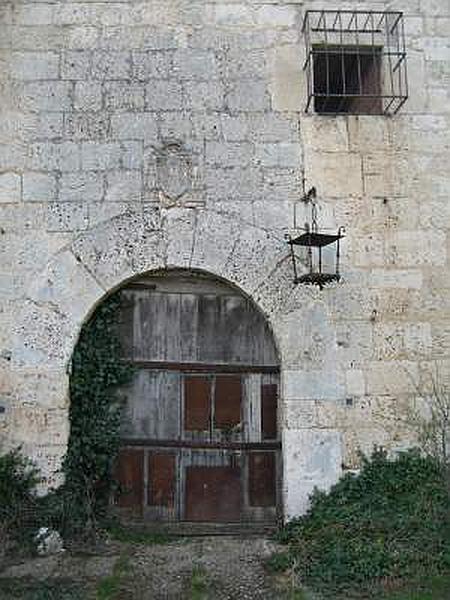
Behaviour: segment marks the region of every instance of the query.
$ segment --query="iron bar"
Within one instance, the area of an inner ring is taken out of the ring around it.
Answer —
[[[343,10],[307,10],[302,24],[306,47],[306,55],[303,67],[306,75],[307,90],[306,113],[313,103],[316,112],[327,114],[345,113],[366,114],[385,114],[397,112],[408,98],[408,86],[406,64],[406,51],[403,13],[399,11]],[[358,97],[367,99],[359,102]]]

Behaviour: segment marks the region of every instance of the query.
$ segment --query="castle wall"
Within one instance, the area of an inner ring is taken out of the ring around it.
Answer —
[[[441,383],[450,380],[449,162],[450,126],[450,6],[447,0],[349,1],[330,7],[317,0],[254,0],[42,1],[3,1],[0,7],[0,295],[0,439],[6,447],[20,443],[42,468],[48,485],[53,485],[68,436],[68,376],[71,354],[81,326],[104,296],[127,280],[152,269],[193,268],[224,278],[255,300],[270,322],[281,354],[285,516],[302,513],[313,486],[328,487],[346,469],[358,466],[358,453],[380,443],[393,452],[416,442],[407,409],[430,389],[430,374],[438,372]],[[306,86],[302,70],[305,48],[300,26],[306,9],[345,8],[405,10],[410,98],[396,116],[305,115]],[[295,285],[284,234],[293,233],[294,217],[303,225],[302,178],[318,190],[320,224],[329,229],[345,226],[347,235],[342,245],[342,281],[324,288]]]

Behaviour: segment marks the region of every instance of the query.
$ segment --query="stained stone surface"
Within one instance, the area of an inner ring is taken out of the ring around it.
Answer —
[[[280,407],[284,460],[283,501],[286,516],[304,511],[313,486],[328,487],[345,469],[357,466],[359,451],[369,452],[374,444],[384,444],[391,452],[414,443],[417,436],[406,415],[436,371],[443,380],[450,371],[449,169],[450,145],[449,46],[450,6],[447,0],[378,0],[370,4],[349,0],[347,8],[405,10],[410,96],[400,113],[392,117],[342,115],[333,117],[305,113],[304,43],[300,28],[305,10],[325,8],[320,0],[161,0],[73,1],[5,0],[0,7],[0,346],[0,443],[5,447],[21,444],[44,471],[44,488],[58,481],[57,471],[68,438],[68,364],[82,324],[102,298],[126,280],[157,268],[195,268],[226,279],[252,297],[268,318],[280,352],[282,372]],[[304,224],[305,212],[300,200],[303,178],[318,189],[321,225],[332,230],[343,224],[346,230],[341,259],[342,281],[323,290],[293,285],[285,234]]]

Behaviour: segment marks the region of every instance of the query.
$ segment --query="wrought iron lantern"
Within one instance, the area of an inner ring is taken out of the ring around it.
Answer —
[[[344,236],[344,228],[340,227],[336,234],[319,232],[317,221],[317,197],[316,188],[312,187],[308,192],[304,194],[302,201],[311,207],[311,221],[306,223],[304,227],[304,233],[297,237],[286,236],[287,241],[290,246],[291,255],[294,273],[294,284],[298,283],[318,285],[322,289],[328,283],[340,280],[340,241]],[[324,272],[323,248],[334,245],[335,243],[335,249],[334,269],[332,273],[328,269]],[[301,258],[295,254],[295,246],[306,248],[306,262],[307,272],[300,274],[300,270],[305,263],[304,257]]]

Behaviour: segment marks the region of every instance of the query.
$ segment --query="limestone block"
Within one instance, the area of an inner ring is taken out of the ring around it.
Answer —
[[[306,148],[304,157],[305,167],[305,176],[308,182],[318,182],[317,185],[324,196],[332,197],[353,196],[359,196],[363,193],[362,176],[362,164],[360,155],[355,153],[338,153],[316,152]]]
[[[273,28],[276,27],[294,27],[296,24],[298,15],[298,11],[293,6],[276,6],[267,5],[259,7],[256,11],[256,23],[261,26]]]
[[[142,186],[142,173],[139,171],[128,171],[120,170],[120,171],[108,173],[106,177],[106,191],[105,200],[114,202],[121,201],[129,201],[133,202],[141,200],[143,191]]]
[[[0,144],[0,170],[4,172],[9,171],[20,171],[24,169],[27,159],[27,151],[25,146],[20,143],[10,143],[8,144]]]
[[[192,137],[202,141],[203,140],[217,140],[221,138],[221,124],[219,115],[217,114],[193,113],[191,118],[192,124]]]
[[[143,142],[141,141],[123,141],[121,144],[121,164],[122,168],[127,169],[142,169],[143,165],[143,153],[144,155]]]
[[[283,357],[283,364],[288,368],[293,370],[300,365],[302,371],[323,370],[329,367],[331,378],[336,362],[336,344],[334,326],[330,321],[326,305],[322,302],[309,299],[302,307],[285,315],[283,321],[281,316],[277,325]]]
[[[304,80],[302,69],[302,51],[300,45],[294,44],[276,47],[269,52],[270,91],[273,111],[301,111],[306,106],[306,83]]]
[[[115,286],[136,274],[150,270],[164,267],[164,254],[163,241],[157,229],[159,225],[157,208],[147,211],[142,210],[138,211],[130,211],[98,226],[74,241],[72,247],[73,253],[101,283],[105,290]]]
[[[392,123],[383,116],[374,115],[366,116],[361,115],[357,116],[348,116],[347,124],[349,147],[351,151],[369,152],[378,151],[385,151],[389,148],[390,142],[390,138],[389,125],[393,128],[397,127],[398,123]]]
[[[183,92],[181,84],[179,82],[171,80],[153,80],[148,84],[146,86],[146,106],[148,110],[182,110],[183,104]]]
[[[63,30],[65,34],[65,43],[68,49],[93,49],[97,47],[99,42],[99,36],[100,32],[97,27],[83,25],[85,26],[75,26],[64,28]]]
[[[142,81],[147,81],[153,79],[166,79],[173,71],[173,52],[169,51],[136,51],[132,53],[132,68],[133,78]]]
[[[114,169],[119,167],[121,163],[122,149],[118,143],[84,142],[81,145],[81,168],[86,171],[104,169]]]
[[[38,139],[53,138],[61,138],[63,131],[63,113],[57,113],[29,114],[19,116],[16,112],[10,115],[14,121],[18,130],[15,134],[15,138],[21,137],[29,141],[34,141]],[[5,120],[7,118],[5,113]],[[0,129],[1,132],[1,124]]]
[[[173,113],[160,113],[158,121],[159,130],[159,134],[162,140],[168,139],[168,140],[172,139],[184,141],[192,136],[192,122],[188,115]],[[206,116],[203,112],[202,117]],[[194,118],[195,114],[191,116]]]
[[[363,371],[360,369],[348,369],[346,372],[346,390],[348,396],[353,397],[364,396],[366,391],[365,387],[365,383]]]
[[[19,202],[21,197],[21,178],[19,174],[13,173],[4,173],[0,175],[0,203]]]
[[[140,83],[133,83],[118,81],[113,81],[104,83],[104,96],[105,108],[108,110],[143,110],[145,102],[144,97],[144,86]]]
[[[53,368],[63,367],[68,363],[77,334],[77,329],[67,315],[56,311],[46,305],[39,305],[28,299],[23,305],[18,315],[14,333],[11,363],[14,368],[19,368],[45,366]],[[27,431],[22,421],[21,427],[31,438],[31,432]]]
[[[374,358],[378,360],[404,359],[411,360],[415,358],[425,358],[430,355],[432,347],[432,342],[431,327],[429,323],[377,323],[374,327],[373,343],[374,345]]]
[[[60,202],[52,202],[47,205],[46,214],[46,228],[48,232],[66,232],[81,231],[87,229],[89,225],[89,205],[84,201]]]
[[[248,143],[228,143],[211,141],[206,143],[205,156],[207,165],[208,164],[223,168],[228,167],[247,167],[252,159],[253,151],[253,146]]]
[[[269,109],[269,98],[267,86],[264,81],[243,80],[239,80],[230,82],[229,89],[226,100],[228,108],[232,111],[263,111]]]
[[[51,25],[53,21],[53,6],[48,4],[35,3],[28,6],[18,4],[14,8],[14,23],[21,25],[31,25],[35,26],[40,25]]]
[[[64,135],[73,140],[96,140],[100,141],[104,140],[108,137],[110,128],[109,115],[105,112],[73,112],[64,114]]]
[[[65,443],[68,438],[70,424],[67,415],[67,410],[42,408],[37,406],[22,405],[15,405],[11,413],[13,430],[26,432],[26,440],[28,445],[36,447],[43,444],[59,446]]]
[[[59,112],[65,110],[70,110],[72,107],[71,91],[70,82],[54,81],[49,81],[31,82],[23,84],[21,95],[20,93],[19,105],[22,110],[34,112],[46,111],[53,112],[51,111]]]
[[[431,326],[432,348],[432,356],[435,358],[439,358],[441,359],[450,357],[450,327],[447,321],[442,322],[433,322]]]
[[[276,267],[276,266],[286,255],[285,241],[258,226],[248,226],[243,223],[241,232],[228,257],[223,274],[227,278],[242,288],[246,293],[251,294],[267,277]]]
[[[75,110],[86,111],[96,111],[102,109],[102,87],[100,83],[96,82],[91,82],[81,81],[75,83],[74,100],[74,106]]]
[[[427,38],[422,38],[425,60],[440,60],[445,61],[450,59],[450,45],[447,37],[443,37],[441,38],[437,37]]]
[[[41,204],[28,205],[12,203],[0,204],[0,218],[1,226],[6,233],[15,232],[22,232],[30,230],[37,230],[44,229],[45,223],[45,207]]]
[[[190,109],[196,111],[219,111],[224,109],[224,97],[225,93],[223,83],[220,81],[215,80],[209,81],[193,81],[189,80],[184,83],[186,106]]]
[[[446,264],[446,236],[444,232],[440,231],[434,231],[425,230],[421,231],[402,231],[389,233],[386,240],[386,260],[389,265],[403,267],[412,267],[420,265],[436,265],[438,266]]]
[[[384,265],[384,236],[381,234],[371,234],[363,237],[354,238],[350,241],[352,246],[351,255],[352,263],[357,267],[380,267]]]
[[[61,62],[61,79],[80,80],[88,79],[91,67],[91,53],[85,50],[71,51],[67,50],[62,53]]]
[[[106,80],[129,79],[131,71],[131,56],[129,52],[94,51],[92,55],[92,78],[99,80]]]
[[[337,116],[334,118],[327,117],[316,114],[306,115],[301,115],[300,124],[300,134],[305,148],[329,152],[348,152],[349,148],[349,136],[348,127],[351,117],[341,117]]]
[[[220,275],[224,272],[225,264],[240,233],[240,223],[228,217],[225,217],[210,210],[199,210],[197,218],[197,222],[194,243],[189,267],[201,269]],[[221,237],[217,236],[217,231],[221,231]]]
[[[302,150],[299,143],[283,143],[274,143],[256,144],[255,149],[255,161],[265,167],[288,167],[299,168],[302,163]]]
[[[250,79],[265,78],[267,69],[266,64],[266,56],[263,49],[252,49],[244,53],[238,48],[233,47],[222,55],[221,66],[221,71],[225,80],[246,79]]]
[[[30,80],[45,80],[58,79],[59,73],[59,57],[57,53],[53,52],[13,52],[11,58],[11,65],[10,65],[12,76],[16,79],[25,81]]]
[[[313,400],[318,399],[332,401],[340,400],[345,397],[345,389],[336,370],[323,369],[323,370],[318,369],[316,370],[285,370],[283,376],[283,397],[287,400]]]
[[[123,113],[113,114],[111,118],[111,134],[113,138],[122,139],[131,139],[144,140],[147,142],[155,142],[158,136],[158,129],[156,117],[155,113],[143,113],[127,112]]]
[[[59,143],[53,142],[39,142],[30,144],[28,151],[27,165],[29,169],[47,171],[55,170],[62,171],[70,171],[78,169],[80,165],[80,156],[78,144],[71,142],[63,142]]]
[[[36,276],[29,287],[28,296],[38,304],[46,303],[56,307],[65,315],[69,316],[71,321],[80,323],[102,295],[104,291],[94,279],[69,250],[58,254],[49,264],[44,271]]]
[[[261,142],[299,142],[299,122],[295,116],[284,113],[265,113],[263,114],[253,113],[248,116],[249,139]]]
[[[283,456],[285,491],[284,506],[286,519],[303,514],[309,506],[309,497],[315,487],[325,490],[338,481],[342,473],[342,442],[341,435],[338,431],[330,430],[301,430],[287,430],[283,432]]]
[[[421,271],[417,269],[372,269],[370,276],[370,285],[383,288],[391,288],[420,289],[423,284],[423,275]]]
[[[49,202],[54,200],[56,195],[56,181],[55,176],[36,172],[26,172],[23,176],[23,190],[22,194],[24,202]]]
[[[367,363],[365,371],[367,389],[368,395],[391,395],[416,393],[418,384],[418,366],[416,362],[404,361],[379,361]]]
[[[196,227],[196,211],[192,209],[175,207],[162,211],[162,219],[166,242],[166,260],[168,268],[175,267],[189,267],[194,243],[194,238]]]
[[[33,24],[24,26],[20,25],[15,26],[10,29],[10,37],[7,38],[11,47],[17,50],[23,51],[28,50],[37,51],[58,50],[62,45],[64,37],[64,32],[58,27],[37,25]]]
[[[226,198],[243,200],[247,198],[252,200],[256,198],[260,192],[262,183],[262,177],[260,171],[253,167],[242,168],[241,166],[223,168],[218,166],[213,165],[206,168],[205,177],[206,188],[208,196],[213,201]]]
[[[220,4],[214,7],[214,11],[212,16],[214,20],[213,22],[220,26],[235,27],[245,27],[253,24],[254,21],[253,12],[249,6],[244,3],[234,3],[232,4]]]
[[[87,201],[92,202],[101,200],[103,197],[104,189],[103,174],[96,172],[73,172],[71,173],[63,173],[59,181],[59,188],[58,197],[59,201]]]
[[[173,58],[173,71],[176,77],[180,79],[197,80],[209,80],[219,78],[219,73],[218,66],[215,55],[211,50],[189,49],[184,48],[175,51]],[[163,74],[167,78],[167,72]]]
[[[13,397],[16,404],[45,407],[56,409],[67,409],[69,402],[69,379],[65,369],[52,368],[48,369],[37,367],[39,368],[17,369],[11,371],[10,376],[13,392]]]

